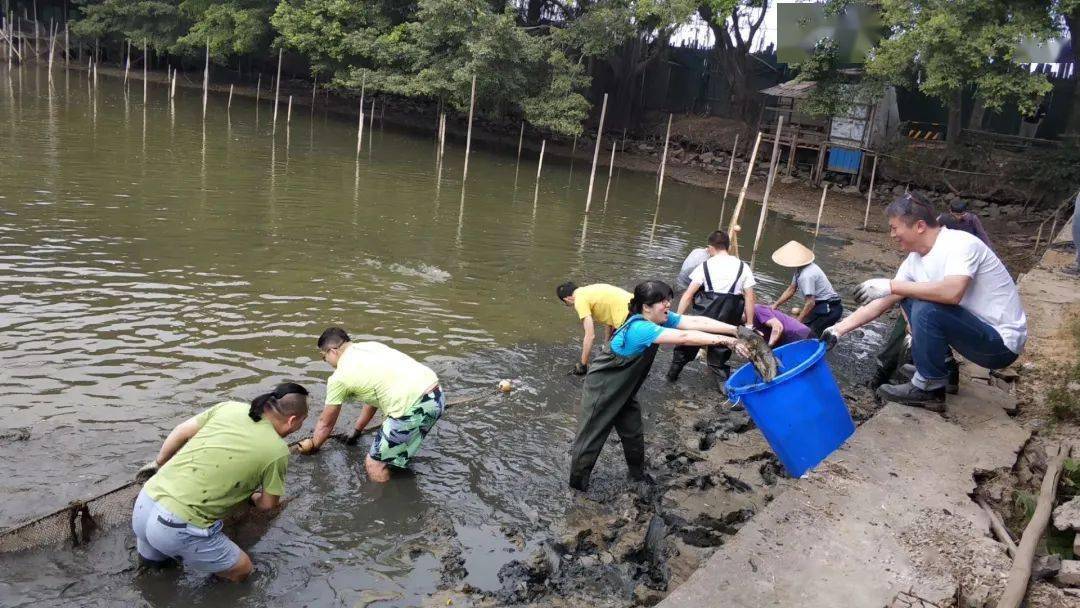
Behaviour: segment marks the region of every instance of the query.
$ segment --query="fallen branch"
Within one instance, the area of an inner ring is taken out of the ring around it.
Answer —
[[[986,513],[990,521],[992,530],[999,541],[1006,545],[1007,552],[1010,557],[1015,558],[1017,553],[1017,547],[1013,539],[1004,525],[1001,519],[991,508],[981,496],[975,500]]]
[[[1025,528],[1010,572],[1006,588],[997,604],[997,608],[1018,608],[1025,597],[1031,573],[1033,559],[1037,545],[1041,539],[1049,522],[1059,480],[1065,459],[1069,456],[1070,448],[1059,445],[1048,466],[1042,482],[1039,496],[1033,516]]]

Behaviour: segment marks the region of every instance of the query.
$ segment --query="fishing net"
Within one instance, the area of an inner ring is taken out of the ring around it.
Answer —
[[[63,543],[79,546],[89,541],[98,530],[129,522],[133,504],[142,486],[142,482],[130,482],[86,501],[77,501],[59,510],[34,520],[0,532],[0,553],[8,553]]]

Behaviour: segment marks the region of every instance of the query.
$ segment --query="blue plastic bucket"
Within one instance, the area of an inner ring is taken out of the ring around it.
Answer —
[[[726,383],[729,399],[734,403],[743,400],[746,409],[790,475],[798,477],[822,461],[854,433],[855,428],[843,398],[825,358],[825,344],[817,340],[804,340],[777,348],[773,351],[779,361],[781,373],[771,382],[765,384],[752,365],[746,363],[730,377]]]

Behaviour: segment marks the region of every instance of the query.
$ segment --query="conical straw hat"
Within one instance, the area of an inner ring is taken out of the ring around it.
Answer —
[[[772,255],[772,260],[777,264],[784,267],[796,268],[804,266],[813,262],[815,258],[814,253],[799,242],[793,240],[776,250]]]

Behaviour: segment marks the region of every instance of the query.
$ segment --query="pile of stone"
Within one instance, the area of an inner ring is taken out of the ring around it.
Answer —
[[[1058,531],[1072,531],[1077,533],[1074,539],[1073,552],[1075,556],[1080,556],[1080,495],[1058,506],[1053,512],[1053,524]],[[1057,583],[1067,587],[1080,587],[1080,558],[1071,560],[1060,560],[1059,567],[1054,575]],[[1051,569],[1058,564],[1050,563]]]

